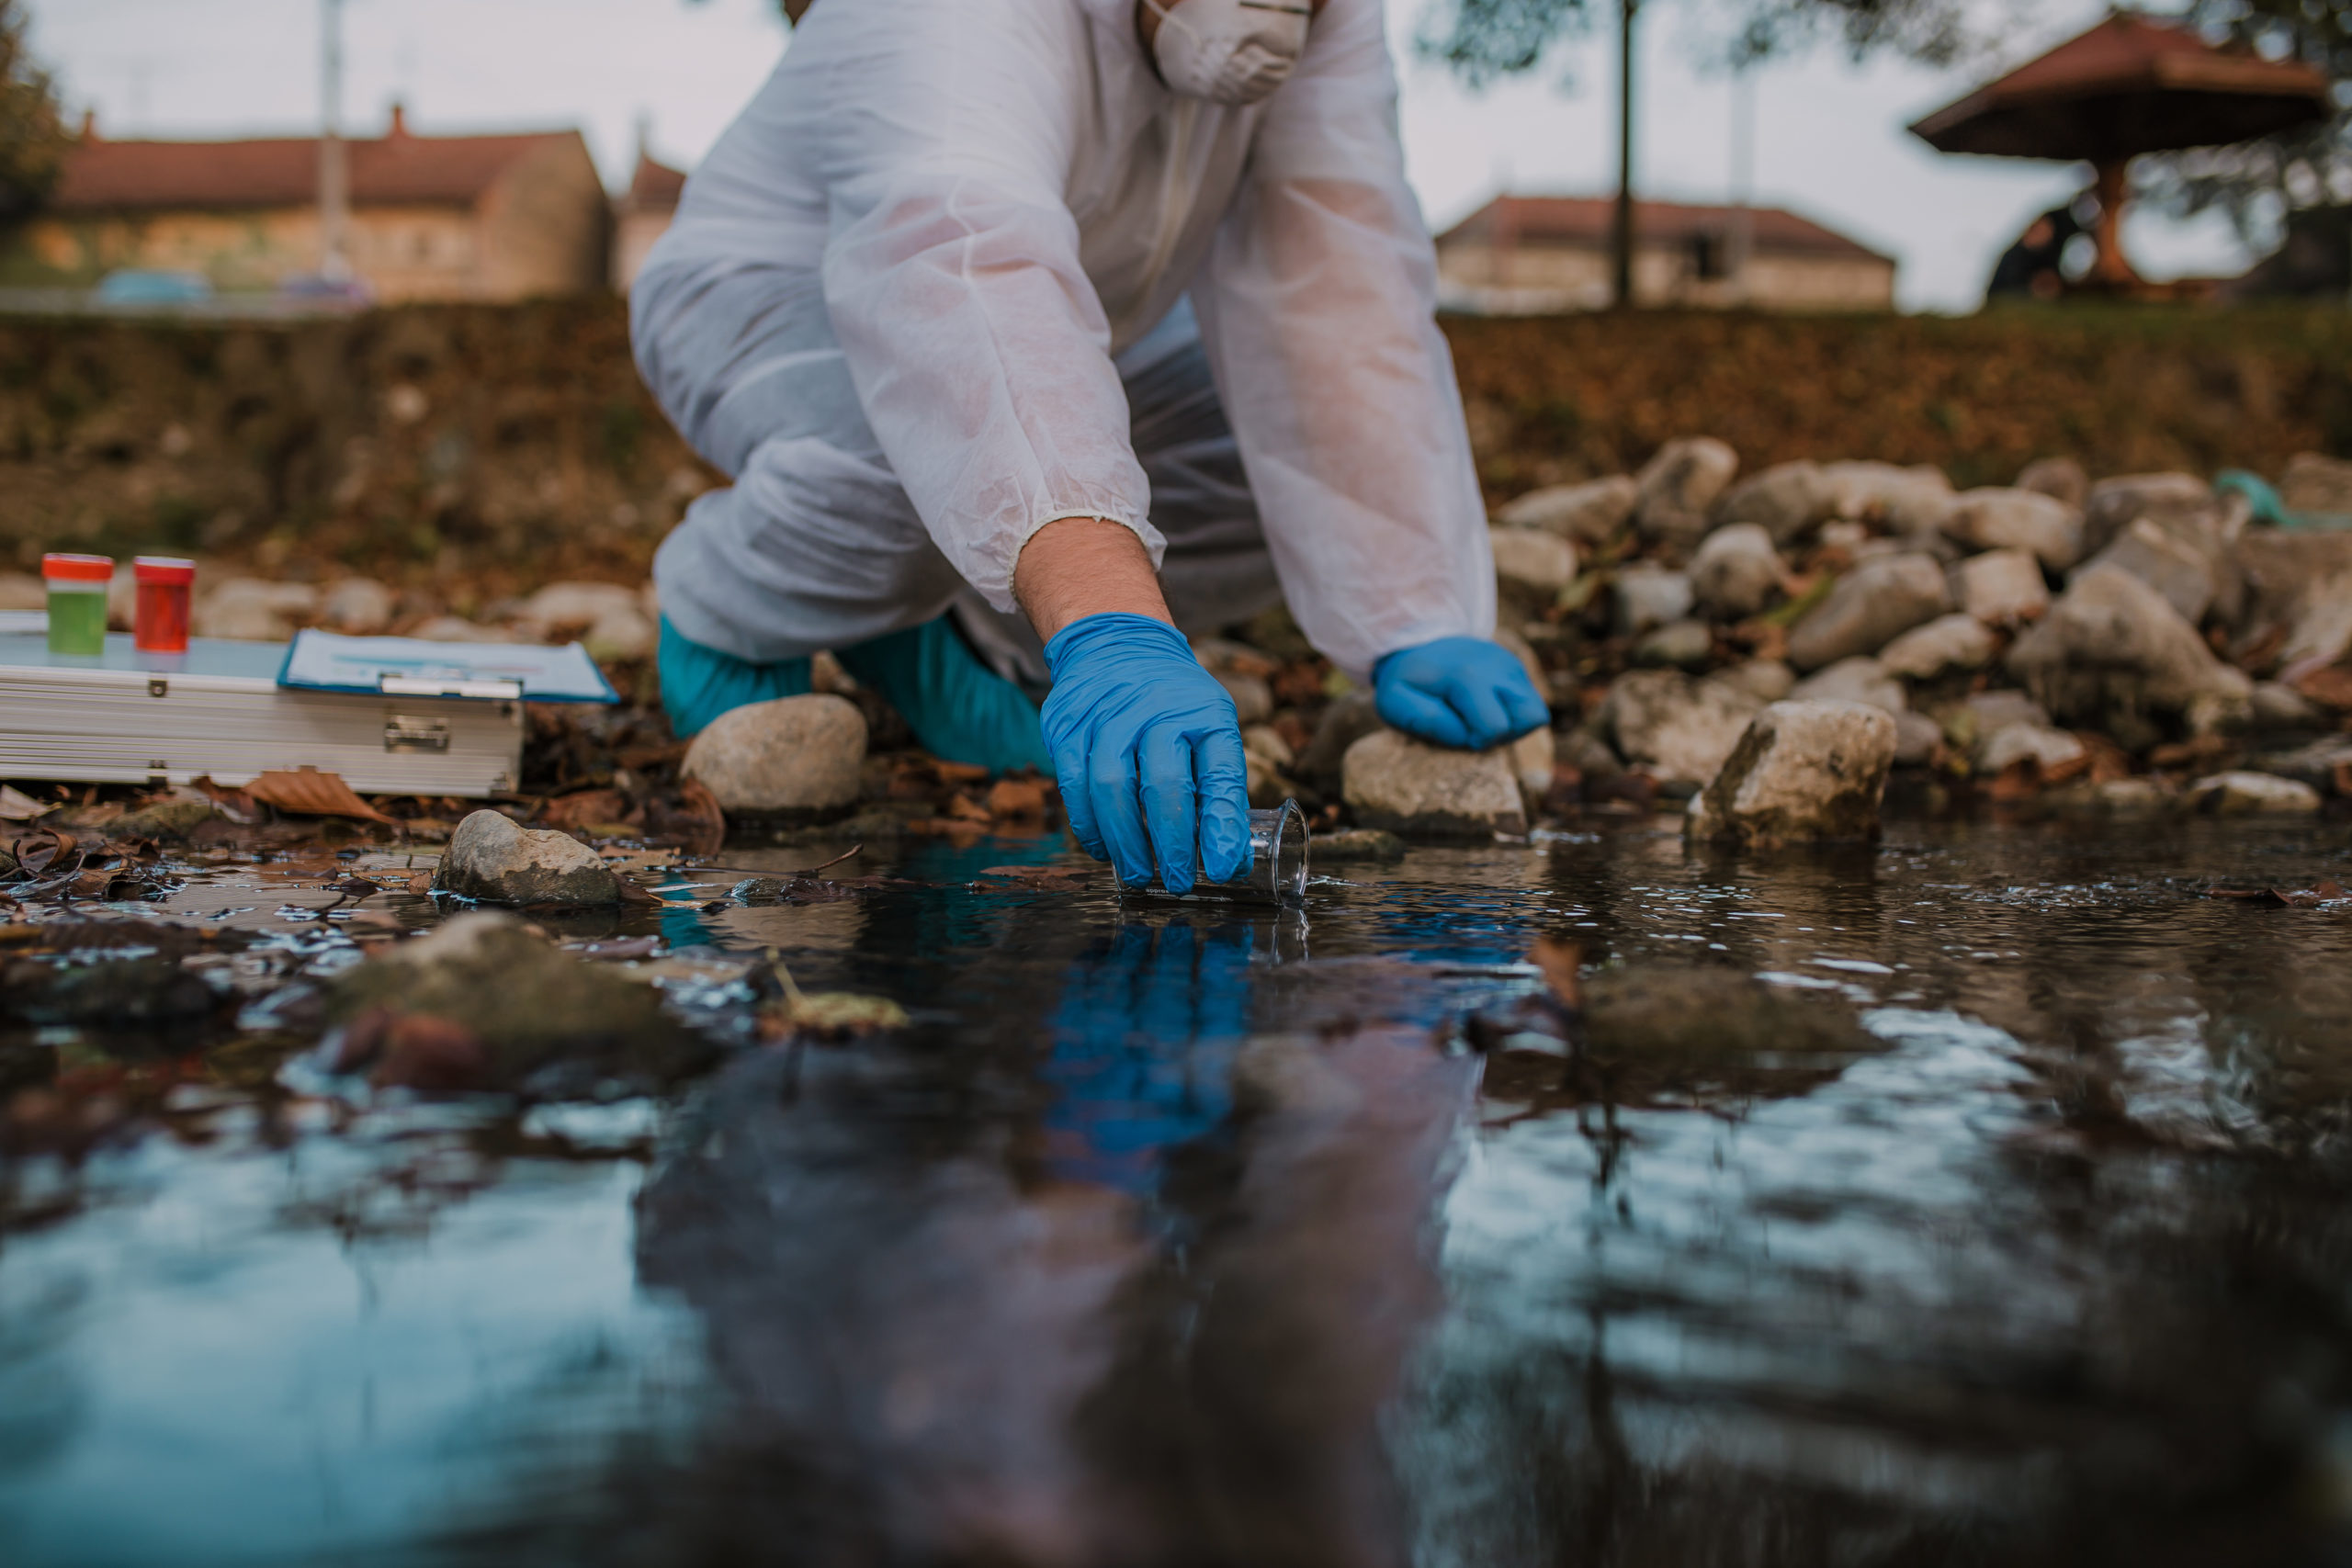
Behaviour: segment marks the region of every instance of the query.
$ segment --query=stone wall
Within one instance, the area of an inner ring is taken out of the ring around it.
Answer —
[[[564,577],[641,581],[653,548],[692,496],[716,480],[673,434],[637,381],[619,300],[596,299],[502,307],[413,307],[297,325],[8,321],[0,333],[0,570],[29,568],[43,548],[171,549],[284,574],[363,570],[396,582],[473,585],[492,595]],[[2352,454],[2352,315],[2300,313],[2019,311],[1960,320],[1665,315],[1448,321],[1490,502],[1544,484],[1636,468],[1667,439],[1701,433],[1729,440],[1751,471],[1791,458],[1863,457],[1942,466],[1960,486],[2007,481],[2031,458],[2071,454],[2094,474],[2241,466],[2273,474],[2300,450]]]

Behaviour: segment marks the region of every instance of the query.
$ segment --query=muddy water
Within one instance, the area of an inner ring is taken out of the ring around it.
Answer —
[[[1303,921],[1213,905],[1124,905],[1098,881],[1061,891],[982,872],[1068,859],[1056,840],[928,845],[858,866],[904,883],[799,906],[730,901],[731,873],[667,879],[673,908],[565,924],[560,936],[662,935],[670,954],[637,965],[731,1054],[674,1093],[547,1103],[371,1095],[256,1055],[300,1023],[264,1002],[272,982],[356,962],[351,937],[435,919],[427,901],[387,893],[322,920],[327,862],[194,866],[177,909],[270,936],[238,960],[256,1003],[151,1117],[75,1156],[24,1147],[0,1164],[0,1560],[9,1563],[2008,1563],[2335,1562],[2352,1538],[2352,908],[2257,908],[2203,890],[2350,880],[2343,827],[2114,831],[1901,826],[1879,852],[1714,861],[1640,829],[1329,870]],[[1659,976],[1710,1006],[1689,967],[1734,972],[1860,1021],[1862,1047],[1827,1053],[1763,1037],[1585,1072],[1538,1038],[1475,1028],[1540,987],[1528,949],[1544,932],[1579,942],[1591,977]],[[751,967],[773,949],[803,986],[890,995],[913,1015],[903,1034],[790,1049],[750,1043]],[[55,1038],[66,1078],[138,1064],[136,1043]]]

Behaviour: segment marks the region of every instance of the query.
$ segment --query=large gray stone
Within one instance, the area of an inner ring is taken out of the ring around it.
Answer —
[[[1339,785],[1345,754],[1357,741],[1385,727],[1376,710],[1376,694],[1365,688],[1350,692],[1327,705],[1306,750],[1300,756],[1296,772],[1298,777],[1328,794]]]
[[[2081,761],[2086,750],[2079,739],[2065,731],[2033,724],[2010,724],[1985,737],[1973,751],[1973,769],[1978,775],[1996,776],[2022,761],[2033,761],[2044,775]]]
[[[1685,830],[1691,840],[1759,847],[1791,843],[1868,840],[1879,834],[1881,800],[1897,747],[1897,726],[1892,715],[1866,705],[1828,701],[1792,701],[1771,705],[1756,716],[1722,768],[1691,802]]]
[[[1881,650],[1877,661],[1889,675],[1912,680],[1933,680],[1947,674],[1982,670],[1991,661],[1995,649],[1995,637],[1983,622],[1966,613],[1954,613],[1927,623],[1898,637]]]
[[[1613,585],[1617,628],[1621,636],[1636,637],[1652,628],[1688,617],[1696,599],[1689,575],[1647,562],[1634,562],[1616,573]]]
[[[1758,698],[1724,682],[1697,680],[1674,671],[1636,671],[1621,677],[1611,687],[1598,715],[1599,725],[1626,761],[1668,785],[1700,785],[1715,773],[1763,703]]]
[[[1896,536],[1916,536],[1934,529],[1952,504],[1954,494],[1948,477],[1931,466],[1904,467],[1875,461],[1840,461],[1822,465],[1821,475],[1830,492],[1833,515],[1846,520],[1876,522]]]
[[[1796,674],[1784,661],[1758,658],[1713,671],[1708,678],[1729,684],[1764,703],[1779,701],[1789,696],[1797,682]]]
[[[722,715],[694,738],[681,768],[684,775],[704,783],[725,811],[786,814],[826,812],[845,807],[857,800],[867,738],[865,719],[854,705],[834,694],[808,694],[751,704]]]
[[[2046,708],[2061,719],[2097,724],[2111,710],[2171,712],[2188,716],[2193,728],[2216,728],[2249,714],[2252,682],[2244,672],[2221,663],[2197,632],[2159,593],[2129,572],[2105,566],[2079,574],[2041,623],[2011,649],[2007,667]]]
[[[503,814],[487,809],[471,812],[459,823],[437,865],[434,886],[460,897],[491,903],[601,905],[617,903],[621,897],[620,878],[592,849],[560,830],[525,829]]]
[[[1689,572],[1696,604],[1710,617],[1728,621],[1743,620],[1764,610],[1781,593],[1784,567],[1770,533],[1759,524],[1733,524],[1717,528],[1702,541],[1692,559]]]
[[[2129,524],[2083,570],[2108,566],[2127,571],[2157,591],[2183,618],[2193,625],[2202,620],[2216,596],[2213,565],[2208,555],[2173,535],[2153,518],[2142,517]]]
[[[1796,684],[1789,700],[1854,702],[1875,707],[1897,716],[1909,708],[1903,683],[1892,676],[1878,660],[1863,654],[1836,662]]]
[[[1683,551],[1694,548],[1709,529],[1708,513],[1731,482],[1738,468],[1738,456],[1727,444],[1706,436],[1668,441],[1637,476],[1639,496],[1635,515],[1636,529],[1645,540]]]
[[[354,578],[333,583],[317,604],[320,622],[333,631],[353,636],[376,636],[390,629],[397,611],[397,596],[390,587],[372,579]]]
[[[1986,488],[1960,494],[1939,524],[1946,536],[1973,551],[2022,548],[2051,570],[2064,570],[2083,557],[2083,515],[2075,508],[2049,495],[2020,489]]]
[[[1895,637],[1946,612],[1951,606],[1943,568],[1933,557],[1915,552],[1873,557],[1861,562],[1839,580],[1826,600],[1801,621],[1790,637],[1789,661],[1801,671],[1809,671],[1855,655],[1874,654]]]
[[[2041,565],[2030,551],[2013,548],[1989,551],[1965,559],[1951,569],[1950,579],[1961,608],[1989,626],[2014,627],[2040,618],[2048,609],[2050,595]]]
[[[2082,548],[2086,557],[2096,554],[2133,521],[2149,516],[2161,518],[2211,508],[2214,495],[2207,481],[2192,474],[2173,472],[2114,477],[2093,485],[2084,503]]]
[[[1568,539],[1596,546],[1608,543],[1623,532],[1631,520],[1639,498],[1639,486],[1632,476],[1619,475],[1578,484],[1553,486],[1529,492],[1509,502],[1495,514],[1497,522],[1508,526],[1540,529]]]
[[[2059,457],[2036,460],[2027,465],[2015,480],[2015,488],[2048,495],[2079,510],[2084,505],[2089,488],[2088,475],[2081,463],[2071,457]]]
[[[1362,826],[1416,837],[1489,837],[1495,832],[1524,832],[1526,818],[1512,753],[1508,747],[1477,753],[1432,747],[1390,728],[1363,737],[1348,749],[1342,762],[1343,797]]]
[[[1712,660],[1714,643],[1713,631],[1703,622],[1682,619],[1654,628],[1640,638],[1632,649],[1631,663],[1637,668],[1675,668],[1702,672]]]
[[[1577,574],[1577,558],[1575,547],[1555,534],[1529,528],[1503,527],[1489,529],[1499,597],[1527,614],[1539,614],[1553,604]]]
[[[2188,790],[2188,804],[2194,809],[2218,815],[2306,815],[2319,812],[2323,804],[2320,794],[2306,783],[2263,773],[2238,771],[2216,774],[2199,780]]]
[[[1714,518],[1721,528],[1745,525],[1762,527],[1775,545],[1788,545],[1835,514],[1839,496],[1818,464],[1800,460],[1770,468],[1735,485],[1718,501]]]

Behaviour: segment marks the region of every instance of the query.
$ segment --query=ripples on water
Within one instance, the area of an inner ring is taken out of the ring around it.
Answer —
[[[341,1100],[219,1071],[174,1089],[165,1127],[72,1164],[43,1155],[0,1163],[0,1559],[13,1565],[275,1562],[1826,1563],[2338,1562],[2352,1516],[2346,1114],[2352,1084],[2352,908],[2261,908],[2199,897],[2211,883],[2299,887],[2346,874],[2342,829],[2187,829],[2150,834],[1912,827],[1877,852],[1716,861],[1644,831],[1411,857],[1319,883],[1306,923],[972,881],[983,868],[1056,856],[1055,840],[922,847],[883,868],[927,885],[809,906],[678,909],[578,934],[658,931],[698,960],[663,970],[673,1000],[739,1039],[744,956],[777,948],[803,985],[888,993],[915,1015],[906,1035],[833,1048],[748,1048],[675,1096],[566,1105]],[[1619,1099],[1461,1049],[1459,1021],[1535,988],[1524,954],[1543,932],[1579,942],[1589,965],[1720,965],[1855,1011],[1878,1049],[1660,1066]],[[239,964],[326,973],[353,953],[268,867],[195,876],[182,909],[286,934]]]

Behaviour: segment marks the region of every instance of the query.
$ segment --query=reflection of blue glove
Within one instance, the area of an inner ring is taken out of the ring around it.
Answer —
[[[1548,724],[1550,712],[1518,659],[1499,645],[1481,638],[1446,637],[1387,654],[1374,667],[1377,713],[1388,725],[1427,741],[1453,748],[1484,750]]]
[[[1189,893],[1197,874],[1220,883],[1242,874],[1250,865],[1245,763],[1235,705],[1224,688],[1200,666],[1182,634],[1164,622],[1132,614],[1108,613],[1083,617],[1057,632],[1044,650],[1054,682],[1041,716],[1072,832],[1090,855],[1110,859],[1122,884],[1139,886],[1150,881],[1156,858],[1161,882],[1170,893]]]

